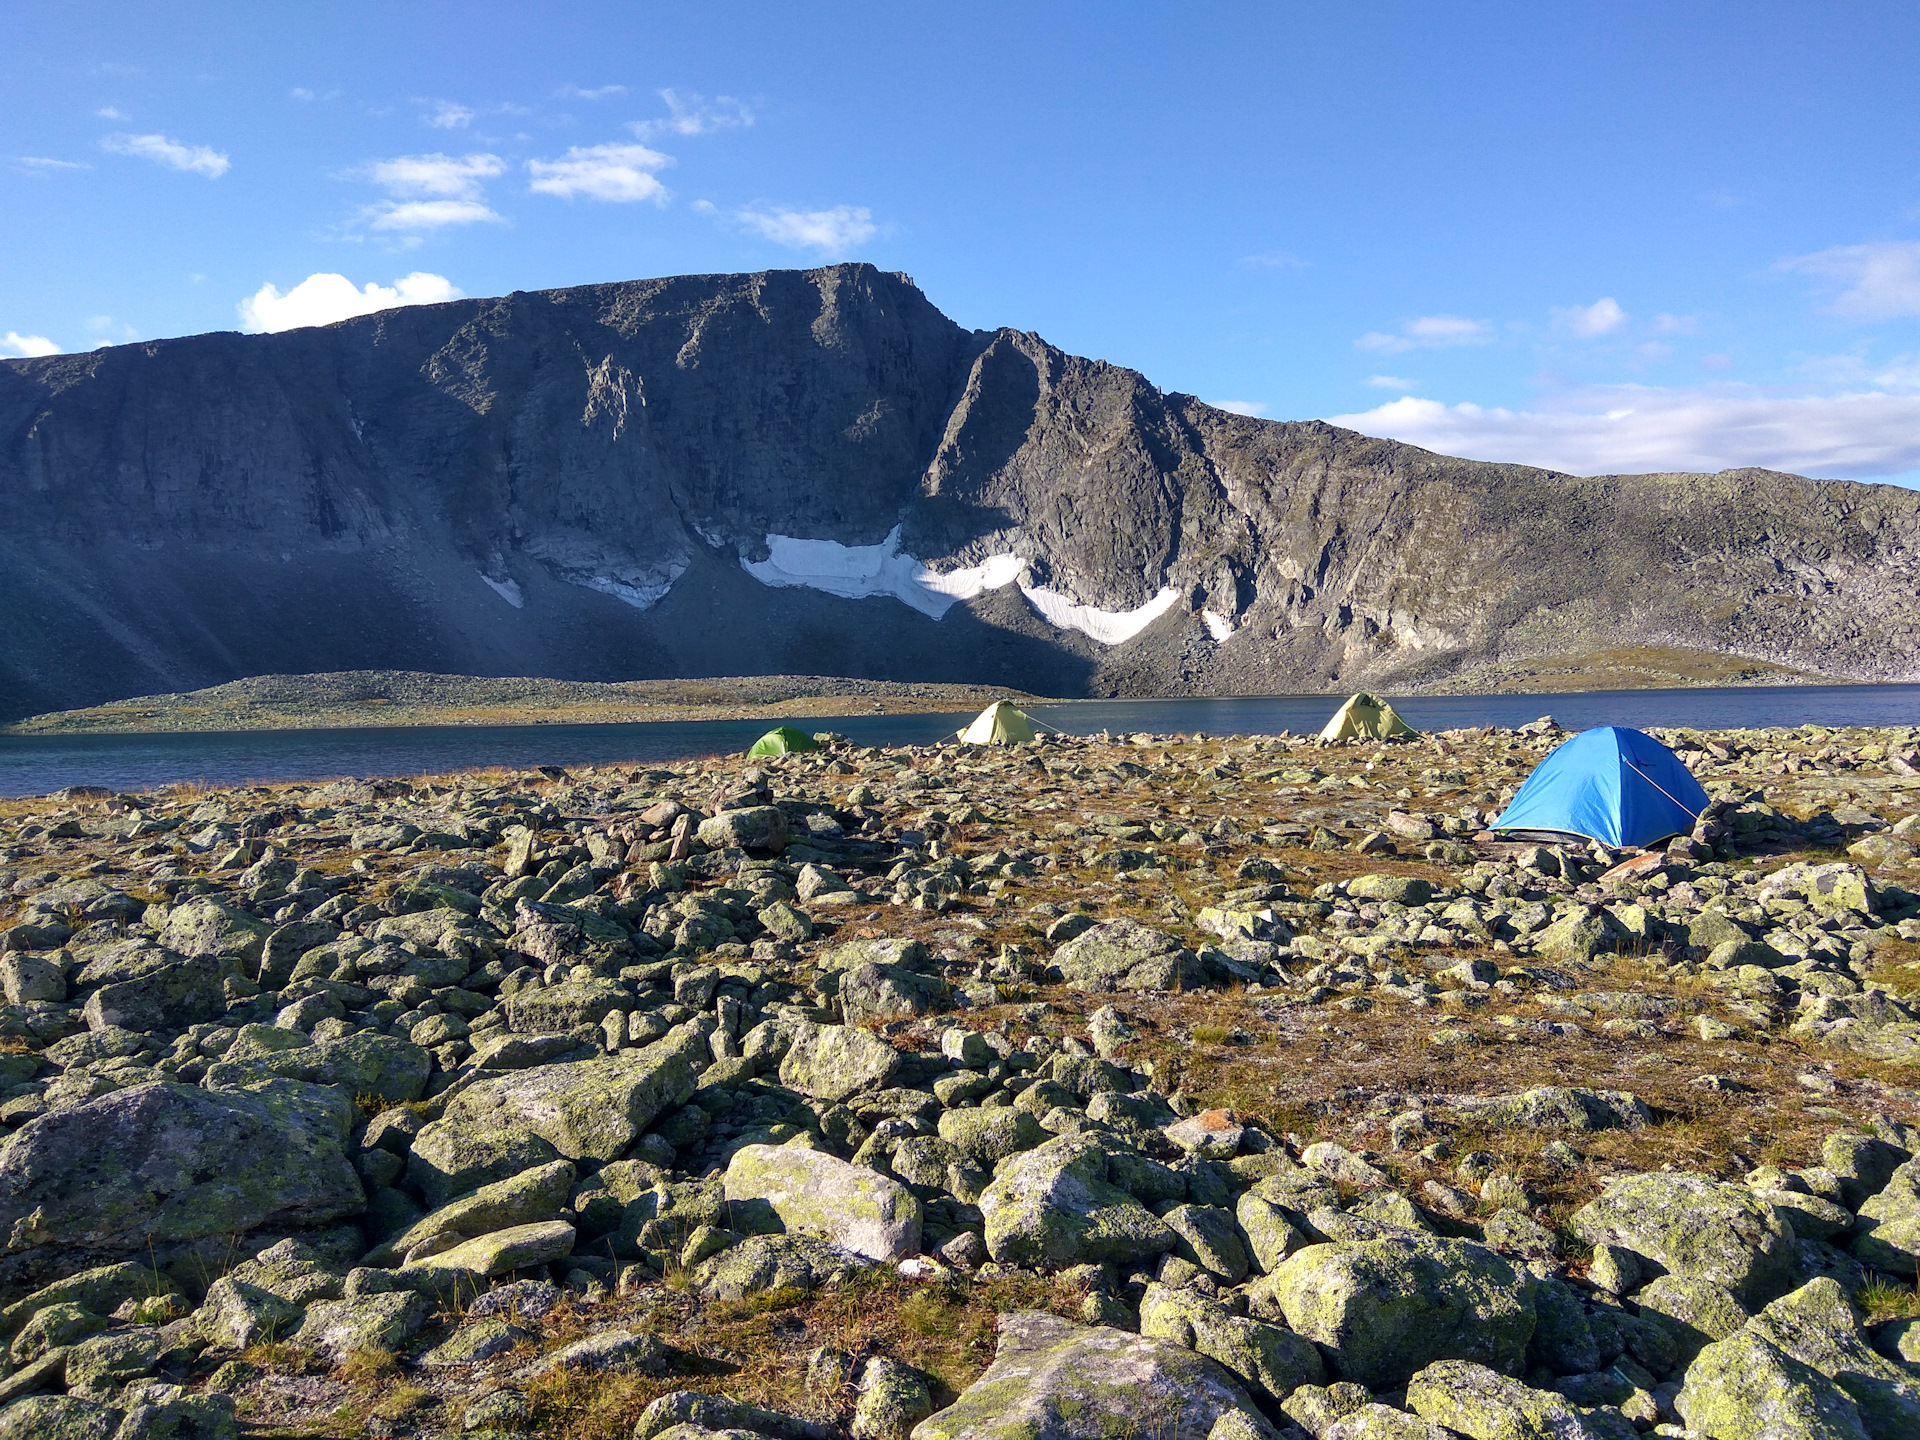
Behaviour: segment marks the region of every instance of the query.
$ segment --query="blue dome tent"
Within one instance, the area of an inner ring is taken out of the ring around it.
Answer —
[[[1583,732],[1556,748],[1532,771],[1512,801],[1490,827],[1496,831],[1548,832],[1588,837],[1614,847],[1647,846],[1670,837],[1690,833],[1710,799],[1694,777],[1669,748],[1644,733],[1626,727],[1602,727]]]

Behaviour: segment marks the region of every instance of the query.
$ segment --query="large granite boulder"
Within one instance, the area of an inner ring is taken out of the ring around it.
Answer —
[[[267,1225],[302,1228],[360,1212],[365,1192],[343,1149],[354,1115],[334,1090],[279,1079],[245,1092],[219,1092],[165,1082],[133,1087],[32,1120],[0,1146],[0,1225],[9,1231],[8,1250],[14,1255],[41,1249],[126,1252],[214,1235],[243,1234]]]
[[[427,1051],[404,1038],[363,1031],[335,1041],[289,1045],[281,1049],[218,1062],[210,1067],[204,1083],[210,1089],[243,1089],[275,1077],[337,1087],[349,1098],[372,1096],[396,1105],[418,1099],[425,1088],[433,1063]]]
[[[851,1026],[802,1024],[795,1026],[789,1047],[779,1067],[780,1083],[817,1099],[839,1102],[866,1090],[883,1088],[891,1082],[904,1064],[901,1054],[879,1036]]]
[[[1165,991],[1196,987],[1204,983],[1204,972],[1197,957],[1175,937],[1126,918],[1118,918],[1098,923],[1054,951],[1051,964],[1064,982],[1079,990],[1100,993],[1116,991]]]
[[[1247,1440],[1270,1435],[1272,1431],[1234,1377],[1213,1361],[1181,1345],[1112,1328],[1080,1326],[1047,1313],[1014,1311],[1001,1315],[994,1363],[951,1406],[919,1423],[912,1432],[912,1440],[1109,1440],[1122,1435],[1207,1436],[1224,1417],[1242,1417]]]
[[[1795,1239],[1790,1225],[1769,1205],[1744,1186],[1722,1183],[1700,1174],[1655,1172],[1627,1176],[1610,1182],[1601,1195],[1574,1213],[1570,1223],[1575,1234],[1590,1244],[1606,1244],[1630,1252],[1659,1270],[1711,1280],[1726,1287],[1744,1306],[1755,1306],[1788,1290],[1798,1278]]]
[[[988,1251],[1000,1263],[1065,1266],[1090,1262],[1136,1263],[1174,1248],[1177,1238],[1172,1229],[1109,1179],[1109,1156],[1100,1139],[1082,1135],[1066,1135],[1004,1160],[979,1200]]]
[[[1471,1242],[1407,1232],[1364,1241],[1311,1245],[1284,1259],[1265,1284],[1291,1327],[1319,1345],[1334,1374],[1377,1391],[1404,1384],[1415,1372],[1440,1359],[1470,1360],[1507,1374],[1520,1372],[1535,1323],[1534,1279],[1491,1250]]]
[[[765,1204],[786,1231],[820,1236],[851,1253],[875,1261],[897,1261],[919,1252],[922,1218],[920,1203],[904,1185],[873,1170],[848,1163],[822,1151],[799,1146],[746,1145],[735,1153],[725,1173],[725,1196],[731,1206]]]

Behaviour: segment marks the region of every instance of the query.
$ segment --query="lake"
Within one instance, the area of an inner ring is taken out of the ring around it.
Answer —
[[[770,723],[765,720],[483,727],[417,727],[0,738],[0,796],[40,795],[76,783],[133,791],[184,781],[218,784],[356,776],[429,774],[482,766],[527,767],[661,762],[744,750]],[[1905,726],[1920,724],[1920,684],[1409,697],[1392,701],[1409,723],[1424,731],[1488,724],[1512,727],[1548,713],[1573,731],[1605,724],[1729,728],[1831,724]],[[1296,697],[1075,701],[1032,707],[1035,717],[1069,734],[1151,731],[1220,734],[1310,733],[1319,729],[1343,697]],[[837,731],[862,744],[928,744],[956,731],[971,715],[958,713],[829,717],[794,721],[804,729]]]

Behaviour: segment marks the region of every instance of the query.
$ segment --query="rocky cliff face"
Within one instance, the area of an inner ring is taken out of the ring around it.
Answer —
[[[0,716],[268,673],[377,667],[598,679],[782,672],[1004,683],[1053,694],[1302,690],[1437,683],[1473,664],[1621,644],[1687,647],[1859,680],[1918,677],[1920,495],[1753,471],[1589,479],[1451,459],[1317,424],[1237,418],[1017,331],[969,332],[946,320],[905,277],[851,264],[812,271],[638,281],[417,307],[275,336],[208,335],[0,365]]]

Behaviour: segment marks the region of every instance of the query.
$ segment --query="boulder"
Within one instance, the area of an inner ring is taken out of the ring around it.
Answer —
[[[148,1246],[251,1231],[270,1224],[291,1228],[318,1225],[362,1210],[365,1193],[343,1150],[353,1112],[332,1090],[278,1079],[246,1092],[217,1092],[170,1083],[136,1086],[32,1120],[0,1146],[0,1225],[10,1228],[13,1252],[39,1247],[132,1253]]]
[[[868,963],[859,965],[843,974],[840,979],[839,996],[844,1017],[849,1024],[921,1015],[945,1009],[951,1001],[950,989],[944,980],[898,965]]]
[[[1695,1276],[1668,1275],[1658,1277],[1631,1297],[1643,1318],[1659,1321],[1673,1337],[1677,1355],[1684,1366],[1706,1345],[1727,1338],[1748,1322],[1748,1313],[1724,1286]]]
[[[17,1400],[0,1412],[0,1440],[112,1440],[123,1419],[123,1411],[102,1404],[67,1396],[37,1395]]]
[[[1272,1433],[1237,1380],[1217,1363],[1178,1344],[1111,1328],[1080,1326],[1046,1313],[1017,1311],[1000,1315],[995,1361],[952,1405],[915,1426],[911,1440],[1109,1440],[1122,1435],[1207,1436],[1224,1417],[1243,1416],[1256,1437]]]
[[[762,805],[726,811],[700,822],[696,838],[710,850],[740,849],[775,854],[787,845],[789,829],[785,813],[775,805]]]
[[[1493,1251],[1472,1242],[1415,1234],[1399,1234],[1370,1240],[1309,1246],[1284,1260],[1266,1283],[1291,1327],[1317,1343],[1337,1376],[1379,1390],[1404,1384],[1412,1374],[1439,1359],[1472,1360],[1509,1375],[1521,1369],[1535,1322],[1534,1278]]]
[[[514,1226],[468,1239],[420,1259],[409,1258],[406,1268],[450,1271],[492,1277],[520,1269],[547,1265],[571,1255],[577,1234],[573,1226],[555,1219]]]
[[[341,1364],[357,1354],[391,1352],[400,1348],[420,1330],[429,1316],[428,1306],[419,1294],[411,1290],[397,1290],[392,1292],[360,1295],[339,1300],[318,1302],[308,1308],[305,1320],[293,1337],[294,1344],[314,1349],[335,1364]]]
[[[990,1172],[1002,1161],[1015,1154],[1035,1148],[1049,1139],[1047,1134],[1029,1112],[1008,1107],[946,1110],[938,1120],[939,1138],[955,1148],[970,1166]]]
[[[432,1122],[423,1127],[413,1140],[407,1162],[407,1179],[431,1207],[442,1207],[459,1196],[561,1159],[554,1145],[530,1131],[510,1128],[482,1128],[467,1124]],[[405,1219],[408,1225],[420,1218],[416,1210]]]
[[[1579,1131],[1595,1131],[1616,1128],[1639,1128],[1651,1123],[1653,1116],[1648,1106],[1631,1092],[1594,1090],[1582,1087],[1548,1086],[1496,1098],[1482,1107],[1475,1107],[1476,1117],[1488,1125],[1529,1129],[1564,1128]]]
[[[1778,1348],[1754,1330],[1743,1329],[1727,1339],[1705,1347],[1686,1371],[1684,1384],[1673,1403],[1691,1431],[1721,1440],[1871,1440],[1853,1400],[1832,1380]]]
[[[1454,1359],[1428,1365],[1407,1382],[1407,1407],[1426,1421],[1475,1440],[1605,1440],[1617,1431],[1589,1427],[1575,1407],[1557,1393],[1534,1389],[1480,1364]]]
[[[459,1092],[447,1107],[443,1118],[426,1128],[536,1135],[563,1158],[606,1162],[618,1158],[661,1115],[690,1099],[698,1082],[691,1062],[708,1054],[704,1033],[686,1024],[654,1044],[591,1061],[544,1065],[482,1080]]]
[[[263,950],[273,927],[240,911],[210,899],[188,900],[170,911],[160,941],[167,948],[187,957],[211,957],[231,961],[249,975],[257,975]]]
[[[522,990],[505,1001],[505,1010],[510,1030],[524,1034],[566,1034],[583,1025],[598,1025],[609,1013],[630,1011],[636,1003],[633,995],[621,986],[605,979],[566,980],[559,984]]]
[[[448,1237],[463,1240],[516,1226],[554,1219],[567,1206],[576,1177],[576,1166],[565,1160],[556,1160],[478,1189],[474,1193],[435,1210],[371,1253],[363,1263],[383,1266],[404,1258],[415,1248]]]
[[[1747,1328],[1788,1355],[1834,1381],[1854,1401],[1862,1424],[1873,1440],[1899,1440],[1920,1435],[1920,1378],[1874,1350],[1868,1343],[1840,1285],[1824,1276],[1768,1304]]]
[[[211,1066],[203,1083],[209,1089],[244,1089],[276,1077],[338,1087],[350,1100],[369,1095],[396,1105],[417,1100],[424,1090],[433,1065],[429,1052],[405,1039],[363,1030],[337,1041],[293,1045],[236,1059],[224,1059]],[[247,1027],[256,1033],[271,1027]],[[277,1033],[292,1036],[298,1032],[282,1031]]]
[[[174,1032],[221,1016],[226,1008],[225,968],[218,958],[204,956],[178,961],[140,977],[100,987],[88,998],[83,1013],[91,1031],[117,1028],[143,1032]]]
[[[887,1262],[903,1259],[920,1251],[922,1214],[919,1201],[899,1182],[821,1151],[798,1146],[747,1145],[735,1152],[725,1174],[725,1196],[730,1205],[756,1201],[769,1207],[786,1231],[815,1235],[866,1259]]]
[[[1176,1234],[1130,1195],[1110,1182],[1107,1150],[1098,1139],[1080,1135],[1066,1135],[1003,1161],[978,1203],[985,1220],[985,1240],[991,1257],[1004,1264],[1065,1266],[1091,1262],[1137,1263],[1174,1248]]]
[[[1852,1249],[1856,1258],[1866,1265],[1889,1274],[1901,1274],[1920,1268],[1920,1160],[1911,1160],[1895,1169],[1883,1188],[1861,1204]]]
[[[903,1056],[883,1039],[864,1030],[846,1026],[797,1025],[779,1069],[780,1083],[818,1099],[839,1102],[863,1091],[887,1086],[903,1067]]]
[[[1804,899],[1812,910],[1821,915],[1867,915],[1877,912],[1877,898],[1873,884],[1860,866],[1845,863],[1813,864],[1799,862],[1768,875],[1759,883],[1758,892],[1761,899],[1789,895]]]
[[[1205,976],[1196,955],[1171,935],[1122,917],[1098,923],[1054,951],[1051,963],[1065,983],[1076,989],[1096,993],[1119,991],[1164,991],[1198,987]]]
[[[299,1328],[305,1316],[302,1308],[262,1288],[225,1276],[215,1281],[208,1290],[205,1302],[193,1317],[198,1336],[209,1345],[241,1351],[257,1343],[285,1340]]]
[[[1326,1377],[1320,1355],[1311,1342],[1297,1333],[1238,1315],[1226,1305],[1197,1292],[1150,1283],[1140,1305],[1140,1333],[1147,1337],[1172,1341],[1214,1359],[1264,1395],[1276,1401],[1284,1399],[1299,1385],[1324,1385]]]
[[[838,1248],[809,1235],[752,1235],[703,1262],[695,1272],[695,1281],[703,1298],[710,1300],[735,1300],[777,1289],[811,1291],[836,1282],[856,1269],[859,1262]]]
[[[1671,1273],[1710,1280],[1724,1286],[1746,1307],[1763,1303],[1790,1288],[1798,1276],[1793,1231],[1775,1210],[1743,1186],[1718,1182],[1700,1174],[1676,1172],[1635,1174],[1611,1181],[1599,1197],[1577,1210],[1570,1219],[1573,1232],[1588,1243],[1613,1245]]]
[[[1390,902],[1412,907],[1426,904],[1432,897],[1432,884],[1420,877],[1373,873],[1357,876],[1347,883],[1347,894],[1356,899]]]

